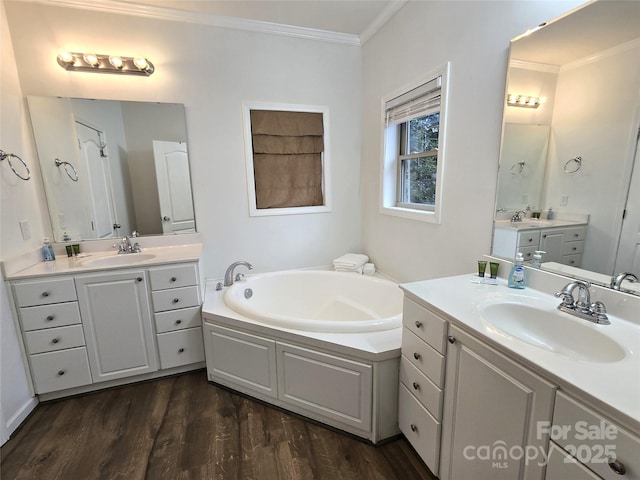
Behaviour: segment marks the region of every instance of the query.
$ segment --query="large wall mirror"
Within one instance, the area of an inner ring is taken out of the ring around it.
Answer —
[[[541,98],[540,105],[509,106],[505,99],[504,121],[495,218],[507,223],[515,211],[540,210],[543,214],[552,207],[556,219],[587,218],[587,222],[580,268],[606,277],[621,272],[632,272],[640,277],[640,160],[638,150],[640,131],[640,2],[616,1],[598,1],[587,4],[533,32],[515,39],[511,44],[506,93]]]
[[[187,146],[187,134],[184,105],[172,104],[29,96],[28,104],[54,237],[56,241],[101,239],[129,235],[135,230],[140,236],[196,232]]]

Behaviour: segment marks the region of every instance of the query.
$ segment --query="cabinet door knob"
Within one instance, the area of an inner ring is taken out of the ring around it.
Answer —
[[[61,376],[65,374],[65,370],[59,370],[57,373],[57,375]]]
[[[51,321],[54,320],[55,316],[53,315],[48,315],[45,320],[47,321]]]
[[[416,432],[417,430],[417,426],[415,424],[411,424],[410,427],[413,432]]]
[[[173,301],[174,304],[179,302],[180,301],[179,298],[174,298]]]
[[[423,324],[421,323],[423,322],[417,321],[416,320],[415,325],[417,328],[421,328]]]
[[[419,353],[415,352],[414,351],[413,357],[417,360],[418,360],[422,357],[421,356]]]
[[[418,383],[417,382],[413,382],[413,384],[412,385],[415,390],[418,390],[420,387]]]
[[[182,320],[180,319],[176,320],[175,323],[176,325],[180,325],[182,322]]]
[[[42,297],[47,297],[49,296],[49,292],[47,291],[41,293]]]
[[[51,342],[54,344],[56,344],[60,342],[60,339],[58,338],[53,338]]]
[[[180,354],[184,352],[186,350],[183,348],[179,348],[178,353]]]
[[[455,337],[451,336],[448,336],[448,341],[450,344],[454,344],[456,340]]]
[[[177,279],[178,278],[174,276],[170,278],[171,283],[172,282],[175,282]]]
[[[138,282],[142,282],[143,280],[143,278],[141,277],[137,277],[136,280]]]
[[[626,471],[626,469],[623,463],[617,460],[610,459],[608,463],[609,467],[617,474],[620,475],[625,475]]]

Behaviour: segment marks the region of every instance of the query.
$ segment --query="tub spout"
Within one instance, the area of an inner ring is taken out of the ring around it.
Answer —
[[[224,280],[223,285],[226,286],[231,286],[234,281],[234,270],[236,267],[241,265],[246,267],[250,270],[254,268],[251,264],[245,261],[238,261],[231,264],[227,269],[224,276]]]

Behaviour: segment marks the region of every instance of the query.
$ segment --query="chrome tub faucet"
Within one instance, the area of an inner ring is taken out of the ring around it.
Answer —
[[[227,269],[225,273],[224,278],[223,286],[229,286],[233,285],[234,281],[234,271],[237,266],[244,266],[251,270],[255,267],[246,261],[238,261],[231,264]],[[239,280],[244,274],[238,273],[235,278],[235,280]]]

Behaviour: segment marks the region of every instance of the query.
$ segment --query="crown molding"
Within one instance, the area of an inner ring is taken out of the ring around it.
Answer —
[[[629,41],[587,57],[573,61],[561,66],[560,71],[566,71],[596,62],[608,57],[616,55],[625,51],[640,47],[640,38],[638,38],[633,40]]]
[[[560,66],[556,65],[539,63],[530,61],[515,59],[511,59],[509,62],[509,67],[518,68],[527,70],[543,72],[550,73],[559,73],[560,69]]]
[[[362,46],[360,36],[317,29],[245,19],[241,18],[199,13],[154,6],[120,2],[116,0],[22,0],[46,5],[108,13],[136,16],[154,19],[192,23],[262,33],[279,35],[356,46]],[[387,18],[377,27],[379,28],[389,19]],[[382,15],[375,19],[377,23]],[[404,0],[397,3],[404,4]]]
[[[409,0],[396,0],[389,3],[385,8],[364,31],[360,34],[360,43],[363,45],[395,15]]]

